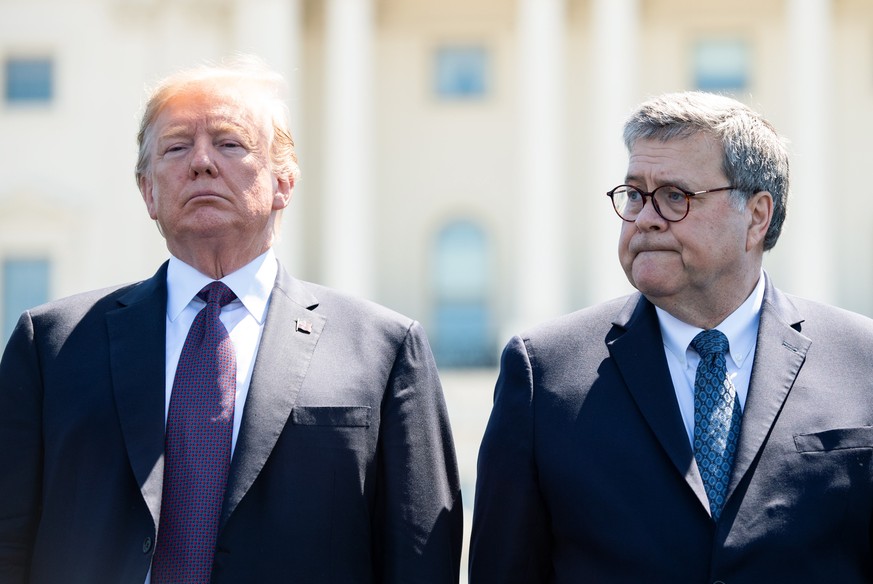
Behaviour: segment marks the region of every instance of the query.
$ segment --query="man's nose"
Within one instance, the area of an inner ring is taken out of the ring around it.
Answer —
[[[204,174],[210,177],[216,177],[218,170],[215,162],[214,153],[212,152],[211,145],[200,144],[196,144],[192,153],[192,158],[190,166],[190,174],[192,179]]]
[[[665,229],[668,222],[657,212],[653,198],[648,196],[639,214],[634,222],[640,231],[656,231]]]

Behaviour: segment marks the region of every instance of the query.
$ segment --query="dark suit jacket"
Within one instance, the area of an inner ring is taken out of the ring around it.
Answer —
[[[783,294],[767,282],[752,376],[742,421],[739,449],[722,518],[714,523],[676,401],[654,306],[638,294],[575,313],[513,338],[504,351],[494,405],[480,451],[470,557],[470,583],[649,583],[808,584],[873,582],[871,543],[873,498],[873,320]]]
[[[228,479],[212,579],[213,583],[458,582],[460,560],[462,511],[455,455],[441,387],[425,334],[417,323],[376,305],[290,278],[281,268],[272,295]],[[136,285],[84,294],[35,309],[23,314],[0,363],[0,537],[0,582],[142,584],[151,562],[160,510],[164,445],[166,266],[152,278]]]

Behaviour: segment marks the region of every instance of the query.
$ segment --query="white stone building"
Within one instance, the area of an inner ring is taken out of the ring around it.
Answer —
[[[0,314],[4,339],[21,309],[35,302],[149,275],[166,256],[161,237],[148,219],[133,180],[136,126],[145,87],[170,71],[235,52],[255,52],[289,77],[293,122],[303,176],[286,217],[279,254],[295,275],[360,293],[423,321],[443,365],[491,365],[508,334],[520,327],[627,291],[614,251],[619,222],[603,193],[622,180],[626,158],[620,139],[622,120],[631,107],[650,94],[699,87],[728,91],[763,112],[792,141],[793,199],[783,238],[764,263],[782,288],[873,315],[873,236],[866,205],[873,112],[873,3],[859,0],[321,0],[0,0],[0,81],[4,89],[0,120]]]

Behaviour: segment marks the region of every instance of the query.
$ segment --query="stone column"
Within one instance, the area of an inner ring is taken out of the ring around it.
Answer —
[[[790,116],[790,128],[785,132],[790,140],[791,162],[791,194],[784,241],[780,240],[775,249],[784,252],[783,246],[790,247],[787,275],[791,281],[781,285],[792,292],[826,302],[835,302],[834,277],[835,247],[833,235],[831,210],[835,195],[830,191],[831,107],[831,91],[833,80],[830,72],[832,12],[831,0],[788,0],[786,4],[788,33],[786,52],[789,68],[787,91]]]
[[[373,237],[372,156],[374,140],[371,125],[372,114],[373,0],[326,0],[326,75],[325,165],[322,236],[322,279],[326,284],[358,295],[373,297]]]
[[[519,40],[518,77],[520,148],[517,168],[520,184],[517,209],[518,261],[514,263],[515,301],[515,326],[521,328],[565,312],[567,293],[564,231],[562,227],[565,221],[565,99],[565,0],[518,0],[518,36]]]

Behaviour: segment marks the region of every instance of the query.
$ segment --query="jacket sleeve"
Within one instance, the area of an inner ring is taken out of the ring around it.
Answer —
[[[8,342],[0,362],[0,448],[0,521],[0,582],[12,584],[27,581],[35,534],[40,515],[42,471],[42,385],[39,359],[34,340],[34,328],[29,313],[25,313],[20,319]]]
[[[435,362],[423,328],[417,323],[412,323],[399,349],[388,382],[382,406],[378,470],[381,486],[377,495],[374,529],[376,581],[387,583],[457,583],[459,579],[462,538],[462,506],[456,458],[446,406]]]
[[[514,337],[503,352],[491,415],[480,447],[470,553],[469,584],[502,584],[548,582],[551,568],[551,537],[548,513],[539,489],[534,439],[535,426],[534,405],[535,396],[533,370],[527,348],[521,337]]]

